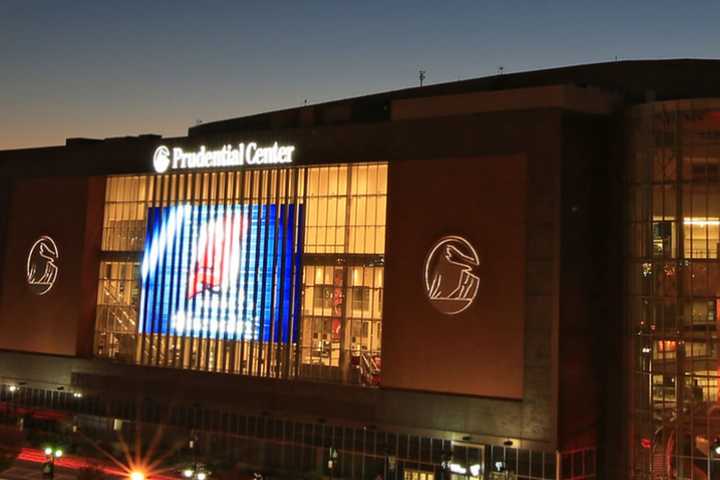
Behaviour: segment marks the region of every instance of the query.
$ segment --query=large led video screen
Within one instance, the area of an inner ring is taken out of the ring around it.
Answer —
[[[140,332],[233,340],[296,341],[300,304],[303,209],[299,205],[179,205],[149,209],[147,231],[141,273],[142,284],[140,312]]]

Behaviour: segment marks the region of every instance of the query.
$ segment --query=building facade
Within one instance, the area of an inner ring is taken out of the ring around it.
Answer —
[[[129,436],[132,429],[162,426],[165,444],[191,438],[206,458],[280,475],[423,480],[450,478],[584,479],[588,478],[712,478],[716,459],[717,338],[713,262],[717,262],[718,214],[713,206],[720,111],[714,61],[666,61],[601,64],[500,76],[386,93],[195,126],[181,138],[69,139],[65,146],[0,152],[0,333],[0,398],[5,414],[50,412],[96,439]]]

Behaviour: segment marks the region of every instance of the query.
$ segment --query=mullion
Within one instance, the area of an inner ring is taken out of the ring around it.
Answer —
[[[303,330],[305,318],[301,306],[298,313],[299,323],[297,327],[298,335],[298,339],[296,343],[295,360],[295,378],[299,378],[302,358],[302,342]],[[303,181],[302,204],[305,210],[307,207],[307,196],[309,169],[303,167]],[[304,237],[305,227],[298,225],[297,229],[298,233],[298,245],[304,247]],[[298,287],[298,288],[302,288],[302,280]],[[297,299],[294,306],[297,310]],[[302,270],[302,264],[298,267]],[[303,216],[307,216],[306,211]],[[302,272],[300,272],[300,276],[302,276]]]
[[[276,170],[271,173],[274,180],[275,196],[274,215],[273,213],[274,228],[272,264],[270,275],[271,280],[270,305],[270,320],[268,336],[266,359],[266,376],[270,376],[274,344],[274,336],[276,324],[278,320],[276,312],[278,311],[276,291],[276,285],[279,279],[277,273],[278,239],[281,232],[279,232],[280,214],[280,184],[281,170]]]
[[[195,173],[193,182],[194,190],[192,198],[191,213],[191,234],[189,238],[191,247],[195,238],[199,233],[199,229],[201,218],[204,173]],[[191,369],[198,369],[201,355],[201,332],[195,332],[195,327],[196,295],[189,300],[190,308],[191,331],[190,340],[190,353],[189,364]],[[195,267],[190,263],[190,270]],[[191,262],[193,260],[191,255]]]
[[[262,199],[264,187],[264,172],[259,170],[257,172],[257,203],[254,207],[257,212],[256,221],[254,226],[255,230],[255,237],[254,241],[255,251],[254,277],[253,292],[253,299],[251,316],[252,320],[252,329],[250,338],[249,355],[248,361],[249,369],[249,375],[253,375],[254,370],[255,350],[256,342],[254,338],[255,328],[255,312],[257,311],[258,297],[259,270],[258,265],[260,261],[260,251],[259,246],[261,238],[260,239],[262,212]]]
[[[227,289],[222,289],[223,275],[227,267],[228,258],[224,257],[228,249],[227,245],[230,241],[230,248],[232,248],[232,221],[230,224],[230,230],[228,233],[228,217],[230,213],[226,207],[226,200],[227,192],[226,185],[228,172],[218,172],[216,175],[216,194],[215,199],[216,219],[219,218],[223,223],[221,227],[221,231],[223,236],[222,249],[219,255],[220,261],[220,275],[221,281],[219,309],[214,313],[217,317],[217,329],[214,330],[213,349],[215,353],[211,371],[220,371],[224,370],[224,357],[223,352],[225,347],[225,343],[221,338],[221,333],[222,317],[225,312],[223,305],[223,296],[227,297]],[[215,252],[214,258],[218,258],[217,252]],[[218,365],[222,362],[222,366]]]
[[[291,209],[294,205],[289,202],[289,196],[290,180],[291,176],[294,172],[290,169],[286,169],[284,175],[284,186],[282,203],[283,207],[282,223],[281,261],[279,284],[280,307],[278,310],[279,321],[278,322],[277,337],[278,349],[275,370],[275,377],[280,378],[282,368],[284,374],[285,352],[289,345],[290,341],[284,341],[283,335],[284,333],[283,326],[285,319],[285,290],[288,286],[285,281],[286,273],[288,266],[285,262],[292,261],[292,256],[288,260],[286,253],[290,233],[290,220],[289,220]],[[292,310],[289,304],[287,310],[288,314]],[[290,319],[288,315],[288,325],[290,323]]]
[[[137,348],[140,350],[136,352],[135,358],[137,363],[145,364],[145,345],[147,334],[148,315],[150,311],[149,306],[150,305],[149,292],[150,276],[143,277],[141,268],[141,303],[140,307],[142,315],[142,322],[138,321],[138,327],[143,331],[139,334]],[[153,197],[148,196],[148,214],[147,225],[154,225],[154,220],[156,215],[154,209],[154,195],[155,189],[153,189]],[[153,231],[153,227],[148,227],[146,233],[146,244],[151,244],[152,240],[150,236]],[[149,176],[146,180],[146,184],[152,184],[155,180],[156,176]],[[117,190],[117,185],[114,189]]]
[[[246,252],[248,248],[247,238],[249,237],[251,228],[249,221],[246,221],[246,204],[245,200],[246,190],[246,176],[245,169],[239,172],[237,180],[240,188],[238,196],[242,226],[243,230],[241,242],[243,249],[239,252],[241,269],[238,271],[237,286],[238,296],[241,291],[243,291],[242,304],[239,297],[235,307],[236,321],[235,342],[235,346],[233,350],[233,355],[235,355],[239,345],[239,363],[233,360],[233,364],[238,363],[239,368],[237,373],[244,374],[243,364],[244,360],[245,326],[245,309],[247,286],[247,273],[242,270],[243,267],[247,272],[247,262],[242,261],[243,257],[247,258]]]
[[[148,330],[152,331],[152,320],[149,315],[154,315],[153,305],[156,294],[156,282],[151,280],[149,273],[144,281],[144,286],[143,290],[147,292],[142,300],[144,312],[142,326],[142,336],[140,346],[140,364],[148,364],[150,361],[150,351],[148,346],[151,342],[151,334],[148,336]],[[153,195],[150,203],[152,206],[148,215],[148,220],[153,226],[146,234],[146,242],[151,243],[152,239],[147,237],[155,230],[155,224],[158,220],[157,203],[157,198],[156,196],[158,189],[155,184],[159,181],[157,176],[149,177],[149,183],[153,185]],[[152,290],[148,287],[152,285]]]
[[[151,336],[150,355],[150,364],[156,366],[160,366],[160,353],[162,341],[162,335],[159,333],[161,329],[161,320],[158,315],[153,315],[153,332]],[[159,190],[159,209],[161,221],[161,228],[167,225],[167,219],[164,210],[167,193],[167,176],[159,176],[158,180],[160,184]],[[153,312],[158,312],[162,309],[166,285],[164,274],[159,289],[159,295],[156,295]],[[158,259],[158,271],[164,273],[167,261],[165,251],[162,256]]]
[[[185,209],[185,214],[189,214],[190,206],[188,209],[189,192],[191,191],[192,179],[192,174],[184,174],[179,177],[178,183],[185,186],[178,191],[178,207]],[[176,332],[176,345],[179,367],[184,369],[185,361],[185,354],[187,343],[188,328],[187,319],[181,335]],[[180,227],[180,247],[179,251],[180,259],[180,265],[189,261],[184,254],[187,245],[186,236],[190,234],[187,219],[183,214],[183,221]],[[179,310],[182,306],[182,311],[187,312],[187,300],[186,295],[181,295],[181,289],[178,288],[176,308]],[[192,336],[192,325],[190,325],[190,333]],[[180,268],[181,273],[183,268]]]
[[[171,262],[170,269],[172,282],[169,287],[168,311],[173,310],[169,307],[176,304],[176,299],[178,295],[177,283],[174,278],[178,271],[177,266],[177,260],[179,260],[177,253],[179,235],[176,233],[173,237],[170,253]],[[167,320],[165,337],[165,357],[164,366],[167,367],[170,362],[169,358],[171,349],[171,343],[174,346],[176,342],[176,336],[172,329],[172,321],[170,317]],[[172,205],[174,210],[178,202],[180,179],[178,175],[171,175],[169,178],[171,185],[170,193],[168,203],[168,209]],[[173,356],[176,357],[176,349],[172,348]],[[181,225],[178,225],[176,232],[180,231]],[[171,366],[175,365],[175,359],[173,358]]]
[[[251,344],[247,346],[248,352],[248,361],[245,360],[246,337],[248,322],[246,318],[248,314],[249,280],[250,282],[250,245],[252,244],[253,226],[252,220],[253,212],[253,200],[255,193],[255,189],[254,185],[256,176],[256,171],[251,169],[247,183],[247,223],[246,246],[244,253],[245,259],[244,268],[245,268],[243,284],[243,297],[241,319],[242,323],[241,346],[240,358],[241,366],[241,373],[244,374],[247,366],[247,374],[250,374],[251,366],[249,360],[251,353]],[[245,198],[243,195],[243,209],[245,204]],[[243,190],[245,187],[245,179],[243,179]],[[252,332],[249,340],[252,341]],[[243,172],[243,176],[248,175]],[[249,315],[253,315],[251,311]]]
[[[204,346],[205,354],[205,371],[213,371],[216,369],[218,342],[217,336],[219,327],[213,332],[212,325],[213,315],[217,315],[211,300],[209,305],[205,305],[206,309],[208,322],[206,334],[206,341]],[[207,204],[209,213],[208,217],[212,216],[212,219],[208,218],[205,224],[205,228],[208,228],[210,222],[217,228],[218,219],[222,219],[219,207],[219,193],[220,177],[221,173],[214,172],[209,174],[208,195]],[[215,237],[211,236],[208,230],[208,242],[210,245],[210,256],[213,268],[217,269],[215,262],[218,253],[215,250],[217,242]],[[211,352],[212,354],[213,361],[211,363]],[[222,225],[221,230],[225,227]],[[216,230],[215,235],[218,235]]]
[[[297,263],[300,258],[301,249],[297,245],[299,235],[298,231],[301,227],[301,222],[300,209],[298,203],[298,192],[300,169],[290,169],[288,173],[292,173],[292,179],[291,183],[293,187],[292,197],[293,213],[293,225],[291,245],[290,286],[290,303],[288,307],[288,328],[285,355],[285,360],[283,376],[287,379],[290,375],[290,367],[293,344],[294,344],[295,315],[297,314],[296,303],[296,290],[303,287],[296,282],[296,276],[298,269]],[[298,348],[297,343],[294,348]]]
[[[235,190],[231,187],[235,180],[235,173],[226,171],[224,179],[224,185],[222,201],[225,209],[225,216],[229,219],[230,227],[230,232],[229,243],[227,237],[223,246],[223,257],[228,256],[228,258],[223,258],[223,268],[227,269],[232,267],[233,255],[238,253],[239,246],[235,244],[236,235],[240,239],[241,231],[236,233],[235,228],[237,217],[237,212],[232,202],[231,193],[234,197]],[[230,347],[230,341],[228,337],[228,333],[231,319],[230,312],[231,289],[229,283],[224,292],[224,301],[221,302],[225,325],[224,331],[219,328],[218,333],[222,333],[222,347],[219,351],[220,372],[227,373],[228,368],[228,351]],[[218,325],[223,325],[221,321]]]
[[[264,230],[263,240],[263,259],[261,273],[262,280],[261,281],[260,318],[259,327],[260,327],[258,343],[259,348],[258,355],[258,375],[262,376],[262,362],[267,352],[264,351],[265,347],[265,311],[266,299],[267,269],[269,233],[269,222],[268,222],[270,206],[268,202],[271,200],[272,191],[271,188],[271,171],[265,170],[262,177],[266,178],[267,196],[263,195],[264,204],[263,205],[262,226]]]

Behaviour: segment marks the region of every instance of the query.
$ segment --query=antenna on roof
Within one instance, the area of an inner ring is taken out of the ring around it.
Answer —
[[[424,70],[419,70],[419,77],[420,87],[424,86],[423,85],[423,81],[425,80],[426,76],[426,71]]]
[[[504,66],[501,65],[500,67],[499,65],[497,71],[498,75],[503,75],[504,71]]]
[[[204,122],[200,119],[196,119],[195,121],[195,125],[199,125],[203,123]]]

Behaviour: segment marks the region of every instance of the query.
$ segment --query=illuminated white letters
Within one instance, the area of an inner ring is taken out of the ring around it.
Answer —
[[[174,170],[197,169],[239,167],[245,165],[279,165],[292,163],[295,146],[281,146],[276,142],[270,146],[264,147],[260,146],[255,142],[240,143],[235,146],[228,144],[217,150],[208,150],[205,146],[201,146],[199,150],[187,152],[181,147],[174,147],[170,150],[167,146],[159,146],[155,151],[153,158],[154,167],[157,173],[163,173],[169,169]]]

